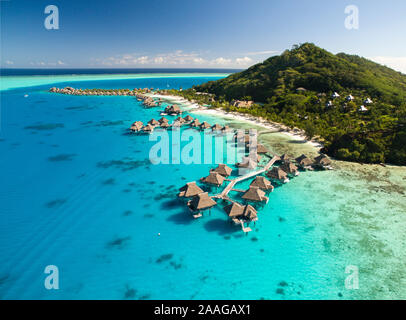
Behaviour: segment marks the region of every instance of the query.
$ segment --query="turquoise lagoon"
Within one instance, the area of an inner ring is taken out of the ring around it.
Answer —
[[[1,108],[0,163],[1,167],[0,202],[0,299],[371,299],[406,299],[405,285],[406,207],[406,171],[404,167],[368,166],[334,161],[335,171],[304,172],[270,194],[270,202],[259,212],[259,220],[247,236],[228,222],[220,203],[211,213],[196,221],[176,198],[178,188],[207,174],[214,165],[152,165],[149,160],[149,151],[154,142],[144,135],[127,135],[127,128],[136,120],[146,121],[160,117],[158,109],[146,109],[133,97],[95,97],[58,95],[47,92],[50,86],[71,86],[83,88],[186,87],[224,76],[207,74],[162,76],[157,74],[140,77],[92,77],[66,76],[54,82],[50,76],[45,83],[34,77],[2,77]],[[287,152],[295,156],[305,153],[316,154],[317,150],[308,144],[280,133],[261,136],[261,141],[277,153]],[[44,286],[46,265],[56,265],[59,270],[59,290],[46,290]],[[345,289],[346,268],[349,264],[359,267],[359,290]],[[230,118],[197,115],[201,121],[231,125],[236,128],[249,128],[253,126]],[[248,181],[237,186],[245,189]]]

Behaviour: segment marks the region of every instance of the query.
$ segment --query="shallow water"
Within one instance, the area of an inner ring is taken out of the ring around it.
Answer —
[[[103,97],[58,95],[46,92],[50,85],[34,87],[11,89],[1,93],[1,133],[0,140],[2,180],[0,187],[0,299],[310,299],[405,298],[405,215],[406,169],[399,167],[364,166],[341,162],[334,162],[335,171],[304,172],[270,194],[270,201],[259,213],[259,220],[247,236],[227,221],[221,203],[202,219],[194,220],[182,204],[175,200],[178,188],[207,174],[212,165],[152,165],[149,160],[149,151],[154,142],[144,135],[127,135],[127,129],[134,120],[147,121],[152,118],[160,118],[158,109],[146,109],[132,97]],[[88,81],[58,83],[59,88],[66,85],[83,88],[184,87],[214,79],[210,76],[160,78],[156,75],[150,78]],[[315,148],[280,133],[261,136],[261,141],[278,153],[286,152],[294,156],[317,153]],[[60,290],[44,289],[44,268],[48,265],[58,265],[60,277]],[[359,290],[346,290],[344,284],[347,265],[359,266]],[[244,127],[248,124],[231,122],[227,119],[198,115],[199,120]],[[249,185],[247,181],[235,186],[242,189]],[[238,199],[241,195],[232,191],[231,196]]]

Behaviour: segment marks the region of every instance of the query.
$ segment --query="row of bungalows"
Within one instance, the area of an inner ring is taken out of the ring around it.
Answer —
[[[138,97],[142,94],[137,91],[140,89],[129,90],[131,89],[78,89],[68,86],[64,88],[58,88],[54,87],[50,88],[49,92],[56,93],[58,93],[70,95],[78,95],[83,96],[87,95],[98,96],[134,96],[138,98]]]
[[[313,170],[314,168],[319,169],[330,169],[331,171],[332,167],[331,166],[332,162],[326,155],[322,154],[321,154],[313,159],[310,158],[303,154],[302,155],[296,158],[295,160],[297,164],[301,169],[306,170]]]

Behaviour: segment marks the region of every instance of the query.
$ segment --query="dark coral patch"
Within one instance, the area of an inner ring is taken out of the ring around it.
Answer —
[[[68,200],[64,199],[55,199],[57,200],[53,200],[46,203],[45,205],[47,208],[51,208],[58,207],[65,203]]]
[[[63,128],[64,126],[64,124],[60,123],[51,123],[47,124],[42,124],[32,125],[24,127],[24,129],[29,130],[53,130],[59,128]]]
[[[126,237],[116,238],[106,244],[106,247],[109,248],[115,248],[122,249],[127,243],[131,238],[132,237],[128,236]]]
[[[160,264],[160,263],[171,260],[173,258],[173,254],[164,254],[162,255],[156,259],[156,263]]]
[[[59,155],[48,157],[48,160],[52,162],[70,161],[72,161],[76,154],[59,154]]]

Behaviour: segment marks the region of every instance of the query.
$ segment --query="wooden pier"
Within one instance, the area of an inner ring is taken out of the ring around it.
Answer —
[[[242,176],[235,179],[230,180],[230,182],[222,192],[218,194],[213,196],[215,198],[227,200],[231,202],[234,202],[228,197],[228,193],[234,189],[234,187],[237,183],[263,173],[270,169],[270,167],[277,161],[281,159],[278,155],[274,155],[272,159],[261,169],[253,172],[248,173]]]

